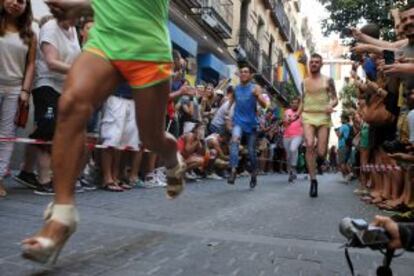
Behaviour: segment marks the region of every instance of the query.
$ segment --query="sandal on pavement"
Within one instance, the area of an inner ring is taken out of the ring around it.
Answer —
[[[171,199],[175,199],[177,197],[183,192],[185,184],[185,179],[184,177],[186,169],[186,165],[184,160],[182,156],[178,153],[177,154],[178,163],[174,168],[166,170],[167,185],[166,190],[167,198]]]
[[[125,190],[119,186],[115,183],[111,182],[113,183],[107,183],[104,185],[103,185],[102,189],[106,191],[113,192],[122,192]]]
[[[74,205],[66,205],[50,203],[47,208],[44,214],[44,219],[46,223],[53,221],[66,226],[67,230],[64,236],[60,242],[55,241],[50,238],[39,236],[27,239],[22,242],[22,257],[29,260],[49,265],[54,265],[64,245],[71,235],[75,232],[79,218],[78,213]]]

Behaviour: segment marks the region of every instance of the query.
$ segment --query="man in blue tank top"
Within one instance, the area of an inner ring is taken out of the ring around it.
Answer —
[[[239,147],[242,136],[245,135],[247,139],[250,164],[251,179],[250,186],[253,189],[257,183],[256,177],[257,173],[257,165],[256,142],[258,122],[256,111],[258,102],[263,108],[266,108],[268,104],[266,100],[262,95],[262,91],[261,87],[253,83],[252,80],[253,73],[251,68],[247,66],[241,66],[239,72],[240,84],[236,87],[234,95],[235,105],[233,121],[232,139],[230,149],[230,161],[231,173],[228,179],[228,184],[234,184],[237,176],[236,169],[239,162]]]

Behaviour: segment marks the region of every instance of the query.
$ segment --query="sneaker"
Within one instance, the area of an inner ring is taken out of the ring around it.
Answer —
[[[139,179],[129,181],[129,185],[134,188],[146,188],[145,183],[145,182],[138,178]]]
[[[87,181],[87,179],[83,177],[80,177],[78,181],[83,189],[86,191],[93,191],[97,189],[97,187],[94,183]]]
[[[166,182],[167,181],[166,178],[166,169],[165,167],[161,167],[156,169],[155,168],[154,172],[158,179],[162,181],[162,182]]]
[[[15,175],[12,176],[13,179],[20,184],[21,184],[26,187],[32,189],[37,189],[40,184],[37,179],[36,174],[32,173],[24,172],[26,171],[21,171],[19,174]]]
[[[53,184],[51,180],[50,182],[44,184],[40,184],[35,190],[34,188],[34,194],[41,195],[54,195],[55,193],[53,188]]]
[[[79,180],[78,180],[75,185],[75,193],[83,193],[85,191],[82,186]]]
[[[198,178],[191,173],[191,172],[186,172],[185,175],[186,180],[193,181],[194,181]]]
[[[235,182],[237,175],[236,170],[233,169],[231,172],[229,177],[228,178],[228,184],[233,185],[235,184]]]
[[[146,188],[150,188],[165,187],[167,184],[160,179],[158,177],[156,173],[150,173],[146,178],[144,183],[144,187]]]
[[[222,180],[224,179],[215,173],[212,173],[207,175],[207,179],[218,180]]]

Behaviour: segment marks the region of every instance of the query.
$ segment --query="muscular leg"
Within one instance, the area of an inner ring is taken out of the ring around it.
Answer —
[[[315,135],[316,131],[314,126],[305,124],[304,127],[304,131],[306,150],[306,161],[309,174],[311,179],[316,179],[316,164],[315,143]]]
[[[95,55],[85,52],[80,55],[69,72],[63,92],[59,102],[57,126],[53,142],[52,157],[52,167],[54,175],[54,186],[56,194],[55,193],[54,204],[74,204],[74,188],[76,179],[79,174],[80,164],[82,159],[85,141],[85,131],[87,123],[94,109],[98,106],[111,94],[118,83],[122,80],[117,72],[109,62]],[[45,226],[37,235],[48,238],[56,241],[61,239],[67,228],[58,222],[50,221]],[[35,248],[41,246],[36,239],[26,239],[24,244]]]
[[[329,139],[329,129],[330,128],[322,126],[324,127],[319,127],[317,131],[317,157],[321,158],[325,160],[327,152]]]
[[[134,97],[136,108],[137,124],[139,127],[140,138],[145,148],[157,154],[163,160],[166,167],[169,168],[173,168],[178,164],[177,155],[177,147],[175,138],[170,134],[165,132],[165,123],[166,109],[170,88],[170,81],[166,81],[144,89],[134,89]]]

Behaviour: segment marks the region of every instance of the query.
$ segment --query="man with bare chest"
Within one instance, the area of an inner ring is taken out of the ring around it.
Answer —
[[[317,160],[324,160],[327,150],[329,136],[329,132],[331,125],[331,116],[333,109],[338,103],[334,81],[331,79],[321,74],[321,69],[323,65],[323,58],[318,54],[313,54],[309,63],[310,77],[304,80],[303,85],[303,99],[301,109],[303,123],[306,148],[306,160],[311,182],[310,189],[310,197],[318,197],[318,183],[316,177],[316,170]]]

